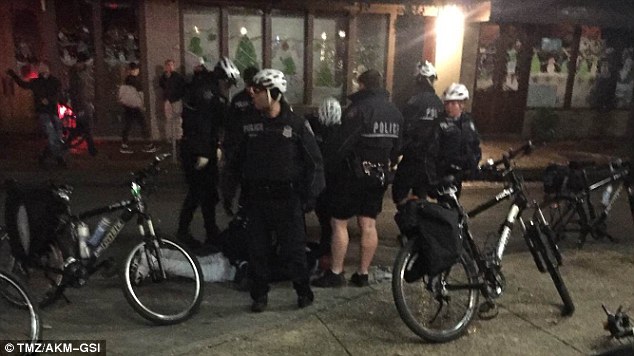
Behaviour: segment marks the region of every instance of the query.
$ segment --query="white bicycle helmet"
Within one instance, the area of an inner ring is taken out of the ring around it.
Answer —
[[[285,93],[287,88],[287,82],[283,72],[279,70],[273,69],[263,69],[258,72],[253,78],[253,82],[255,86],[261,86],[267,89],[278,89],[281,93]]]
[[[423,61],[419,61],[416,66],[416,70],[415,75],[417,76],[421,76],[436,79],[438,78],[436,69],[435,68],[429,61],[425,60],[423,63]]]
[[[332,97],[327,97],[329,98],[324,99],[320,105],[318,111],[319,117],[319,121],[325,126],[331,126],[336,125],[341,123],[341,115],[342,111],[341,106],[338,100]]]
[[[240,78],[240,71],[232,61],[226,57],[222,57],[216,65],[216,68],[222,71],[226,76],[229,81],[235,84]]]
[[[469,94],[468,90],[465,85],[458,83],[452,83],[444,92],[442,97],[443,101],[461,101],[469,99]]]

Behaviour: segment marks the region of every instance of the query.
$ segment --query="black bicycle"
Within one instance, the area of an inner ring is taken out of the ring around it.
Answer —
[[[14,342],[31,343],[38,342],[41,338],[42,326],[37,306],[21,281],[13,275],[0,269],[0,334],[3,340],[0,344],[1,350],[7,351],[14,347],[14,354],[20,355],[24,354]]]
[[[405,243],[397,255],[393,269],[392,290],[398,313],[409,328],[421,338],[434,342],[446,342],[457,338],[465,333],[477,310],[480,317],[487,320],[498,315],[495,300],[501,296],[506,286],[501,264],[504,251],[516,221],[520,221],[524,234],[524,238],[540,272],[549,273],[564,304],[562,315],[572,315],[575,307],[558,268],[561,263],[561,256],[553,239],[553,235],[537,203],[529,201],[524,189],[522,176],[513,168],[512,159],[532,151],[530,142],[515,150],[511,150],[498,161],[488,163],[481,169],[501,175],[506,181],[504,189],[492,199],[466,213],[456,197],[456,188],[450,184],[442,186],[439,192],[439,204],[458,212],[459,242],[463,249],[452,266],[436,274],[426,274],[415,280],[408,277],[418,260],[426,257],[420,241],[426,241],[425,228],[402,239]],[[481,252],[469,229],[469,219],[509,198],[512,203],[505,221],[500,225],[500,235],[494,249],[485,253]],[[531,220],[525,223],[520,216],[527,208],[533,208]],[[487,300],[478,307],[478,301],[480,293]],[[419,200],[415,204],[436,204],[423,200]]]
[[[82,287],[93,273],[110,264],[110,260],[100,258],[116,238],[127,223],[135,217],[142,241],[133,247],[123,261],[122,276],[122,287],[126,298],[132,307],[143,317],[157,324],[173,324],[188,319],[199,309],[203,295],[203,275],[199,262],[189,250],[179,243],[156,234],[144,197],[143,192],[150,180],[160,172],[159,165],[170,154],[161,154],[156,156],[151,165],[135,173],[129,185],[132,198],[74,215],[67,203],[67,213],[62,216],[54,239],[48,242],[36,258],[25,260],[18,259],[15,268],[25,275],[30,284],[36,284],[30,289],[38,292],[40,307],[46,307],[61,297],[66,298],[63,291],[68,287]],[[84,220],[93,217],[102,216],[121,210],[121,215],[111,221],[103,217],[91,236]],[[55,186],[55,193],[64,201],[69,202],[72,191],[70,186]],[[20,241],[28,240],[17,236]]]
[[[545,212],[558,241],[564,240],[569,234],[577,234],[577,248],[583,247],[589,235],[598,240],[606,238],[616,243],[616,239],[607,232],[607,219],[616,201],[625,190],[634,222],[634,192],[631,186],[631,176],[630,163],[617,159],[605,165],[597,165],[592,162],[570,162],[567,167],[559,168],[559,178],[549,177],[547,171],[545,175],[545,189],[547,193],[543,203]],[[600,206],[594,202],[592,192],[603,191],[601,202]],[[600,177],[594,183],[590,183],[589,176]],[[552,175],[557,175],[556,170],[551,170]],[[550,182],[558,182],[554,184]]]

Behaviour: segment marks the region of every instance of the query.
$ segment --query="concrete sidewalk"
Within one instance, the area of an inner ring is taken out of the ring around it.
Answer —
[[[72,150],[68,154],[69,169],[61,169],[54,166],[47,170],[42,169],[37,162],[37,157],[44,144],[42,140],[26,137],[0,136],[2,140],[2,149],[0,149],[0,179],[12,177],[17,179],[37,177],[42,180],[49,179],[63,183],[71,179],[76,180],[78,173],[85,180],[74,181],[73,184],[123,184],[128,173],[141,169],[151,162],[154,154],[144,153],[138,150],[133,154],[123,154],[119,152],[119,142],[97,140],[98,155],[94,157],[89,156],[85,147]],[[599,162],[606,162],[613,158],[619,157],[623,158],[627,157],[629,143],[621,139],[609,140],[559,141],[537,146],[535,152],[516,161],[517,167],[522,170],[527,180],[540,180],[543,169],[551,162],[564,164],[571,160],[591,160]],[[484,137],[481,144],[483,161],[489,158],[498,159],[510,149],[519,147],[527,141],[514,136],[503,137]],[[181,170],[176,160],[170,159],[164,165],[166,178],[161,179],[169,183],[183,182]],[[172,146],[168,143],[156,142],[159,152],[172,153]],[[143,142],[133,142],[132,146],[141,149]]]

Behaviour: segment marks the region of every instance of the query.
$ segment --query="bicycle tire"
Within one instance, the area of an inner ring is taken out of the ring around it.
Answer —
[[[124,295],[134,310],[147,320],[159,325],[166,325],[179,323],[191,317],[199,308],[204,293],[202,269],[196,257],[180,244],[168,239],[157,239],[149,242],[143,242],[135,246],[130,252],[124,261],[122,279]],[[161,276],[163,270],[166,277]],[[174,286],[167,284],[172,281]],[[160,254],[155,253],[160,250]]]
[[[460,260],[447,271],[442,273],[442,279],[433,279],[430,284],[430,276],[424,276],[417,281],[410,283],[405,282],[404,275],[407,267],[419,256],[415,248],[416,239],[411,239],[400,249],[394,264],[392,280],[392,292],[397,310],[401,318],[411,331],[423,339],[432,342],[447,342],[458,338],[465,333],[476,312],[480,292],[478,288],[450,289],[444,291],[451,295],[440,314],[437,306],[440,304],[436,298],[436,294],[431,291],[428,285],[438,285],[442,282],[455,281],[464,284],[476,285],[478,281],[477,269],[471,256],[465,252],[461,255]],[[443,326],[446,320],[455,314],[458,319]],[[428,320],[423,314],[429,311],[434,317]],[[459,301],[461,291],[464,295]],[[424,301],[425,297],[430,298]],[[452,283],[448,283],[449,288]],[[457,309],[461,307],[465,310]]]
[[[37,257],[38,261],[26,264],[22,263],[15,263],[14,267],[12,270],[16,275],[21,276],[31,294],[33,299],[40,309],[44,309],[54,303],[60,297],[63,290],[63,272],[65,257],[55,241],[46,246],[46,250]]]
[[[577,233],[577,243],[584,241],[587,234],[587,228],[589,219],[584,207],[574,197],[566,195],[559,195],[547,202],[545,215],[548,223],[554,233],[554,241],[558,243],[566,239],[567,235],[571,233]]]
[[[41,338],[42,327],[41,320],[37,306],[32,297],[21,281],[15,276],[7,272],[0,271],[0,294],[6,305],[0,308],[0,335],[7,341],[26,341],[31,343],[39,341]],[[28,312],[28,318],[25,316]]]
[[[531,234],[536,247],[542,256],[542,260],[551,278],[564,305],[561,315],[566,316],[570,316],[575,312],[575,307],[567,287],[563,279],[559,270],[556,256],[554,251],[551,249],[550,244],[546,239],[548,239],[547,232],[549,228],[546,226],[540,226],[539,229],[542,233],[537,232],[536,234]]]

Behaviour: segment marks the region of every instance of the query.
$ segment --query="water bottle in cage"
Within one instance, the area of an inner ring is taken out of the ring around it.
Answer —
[[[77,231],[78,247],[80,257],[83,259],[90,257],[90,250],[87,244],[87,241],[90,237],[90,233],[88,225],[82,221],[78,222],[76,227]]]
[[[609,204],[613,190],[612,185],[608,185],[604,191],[602,195],[602,197],[601,201],[602,205],[607,207]]]
[[[111,225],[111,221],[107,217],[103,217],[99,222],[88,242],[89,245],[94,248],[94,247],[98,246],[108,230],[109,230]]]

